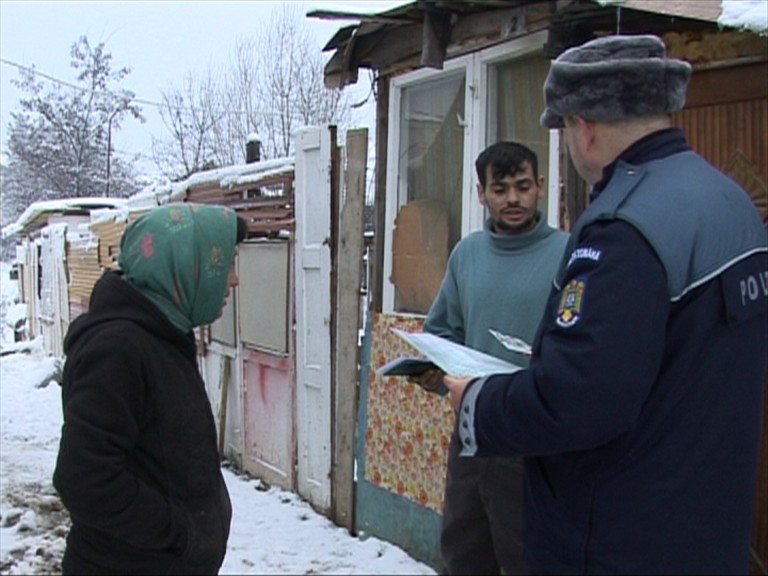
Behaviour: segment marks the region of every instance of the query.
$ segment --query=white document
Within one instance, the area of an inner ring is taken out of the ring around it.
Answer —
[[[532,351],[532,347],[522,339],[516,337],[501,333],[493,329],[489,329],[489,331],[494,337],[500,343],[508,350],[521,353],[527,355],[531,355]]]
[[[393,332],[403,339],[450,376],[459,377],[480,377],[492,374],[503,373],[513,373],[521,369],[521,367],[494,356],[479,351],[450,341],[444,338],[425,332],[411,333],[393,328]]]

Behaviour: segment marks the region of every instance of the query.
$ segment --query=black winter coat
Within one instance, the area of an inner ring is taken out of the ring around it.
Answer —
[[[221,472],[211,406],[197,365],[194,336],[181,333],[154,305],[117,274],[108,272],[95,284],[89,312],[73,321],[64,343],[66,357],[62,388],[64,423],[53,483],[73,521],[63,561],[64,573],[217,573],[225,555],[231,517],[231,503]]]

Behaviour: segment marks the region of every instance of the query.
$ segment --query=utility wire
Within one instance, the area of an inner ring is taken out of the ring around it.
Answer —
[[[0,57],[0,63],[31,73],[33,75],[39,76],[51,82],[82,92],[86,92],[117,97],[122,96],[108,90],[105,91],[93,90],[74,84],[40,71],[32,66],[26,66]],[[139,104],[156,108],[184,112],[202,112],[205,110],[198,108],[173,106],[135,97],[130,100]],[[155,157],[139,152],[129,152],[120,150],[113,148],[113,151],[122,154],[141,158],[147,160],[155,161]],[[371,83],[371,90],[364,100],[350,106],[353,108],[359,107],[365,104],[373,94],[374,82],[372,76]],[[248,115],[250,112],[243,110],[225,110],[226,114]],[[256,112],[256,116],[267,116],[278,117],[282,115],[278,113]]]
[[[0,57],[0,63],[2,63],[44,78],[52,82],[83,92],[92,92],[95,94],[100,94],[118,97],[121,96],[110,91],[103,91],[91,90],[68,82],[39,71],[33,67],[25,66]],[[138,98],[132,98],[132,101],[149,106],[162,107],[163,105],[158,103]],[[186,110],[180,107],[179,110]]]
[[[106,91],[92,90],[76,85],[39,71],[33,67],[23,65],[0,57],[0,63],[5,64],[44,78],[54,83],[80,91],[103,95],[113,96],[118,98],[122,96],[106,89]],[[165,104],[134,97],[130,101],[160,109],[164,109],[185,112],[206,112],[202,108],[174,106],[170,104]],[[266,116],[279,117],[283,114],[271,112],[253,112],[245,110],[230,110],[223,111],[225,114],[236,115],[245,115],[254,114],[258,116]]]

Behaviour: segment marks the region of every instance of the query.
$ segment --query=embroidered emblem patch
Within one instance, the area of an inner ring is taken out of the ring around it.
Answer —
[[[586,285],[586,279],[582,278],[577,278],[570,281],[563,290],[556,320],[558,326],[565,328],[575,325],[580,318],[584,293]]]

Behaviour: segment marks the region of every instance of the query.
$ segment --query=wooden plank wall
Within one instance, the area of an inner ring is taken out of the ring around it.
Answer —
[[[203,186],[188,190],[185,201],[206,204],[216,204],[230,207],[248,221],[248,237],[277,235],[281,230],[294,230],[293,189],[294,173],[292,169],[283,173],[272,175],[253,183],[224,188],[214,185]],[[97,239],[98,248],[92,251],[73,246],[69,248],[68,259],[71,277],[70,308],[74,317],[87,310],[91,289],[103,271],[117,269],[121,238],[127,225],[146,213],[149,209],[130,211],[127,221],[104,220],[90,224],[90,229]]]
[[[89,244],[83,243],[67,243],[67,265],[69,276],[69,289],[70,321],[88,310],[89,302],[92,289],[102,272],[99,262],[98,242],[96,238]]]
[[[121,237],[126,226],[126,222],[106,221],[93,224],[90,227],[92,231],[98,238],[98,264],[103,269],[116,269]]]
[[[214,185],[188,189],[186,201],[190,202],[223,205],[231,208],[248,221],[248,237],[261,236],[274,236],[283,230],[293,231],[295,227],[294,204],[293,169],[284,173],[267,177],[257,182],[224,188]]]

